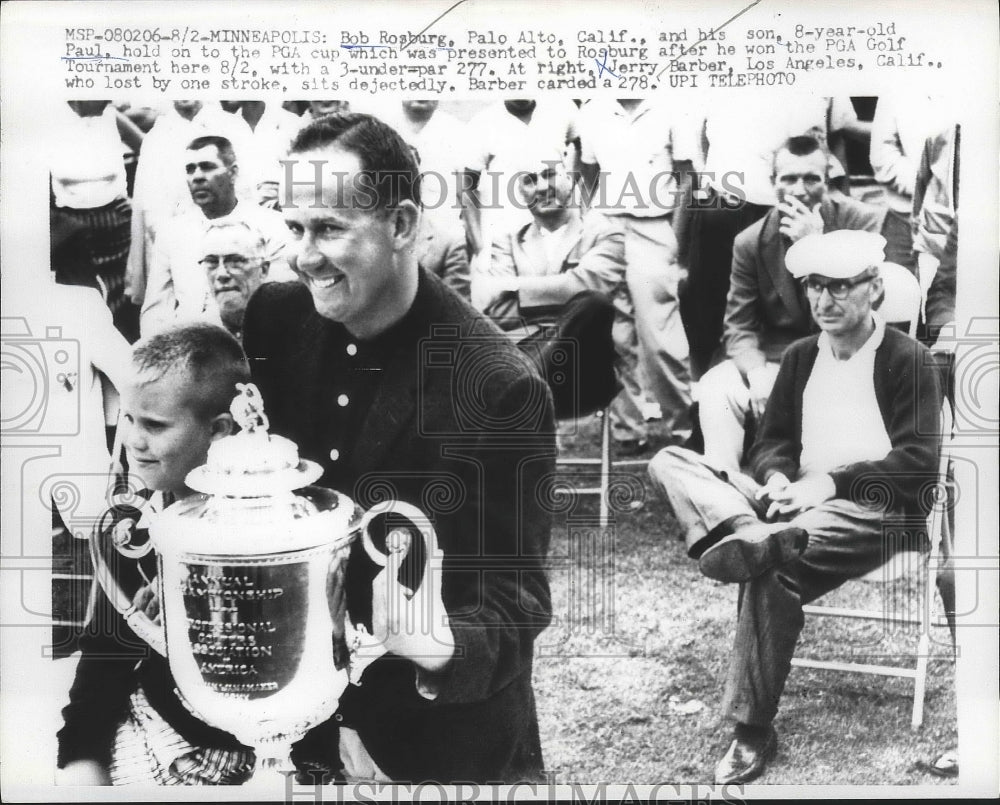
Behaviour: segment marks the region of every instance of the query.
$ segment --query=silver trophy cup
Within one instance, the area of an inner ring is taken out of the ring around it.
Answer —
[[[150,539],[144,546],[131,545],[128,528],[111,536],[114,550],[134,558],[156,548],[162,627],[137,610],[109,572],[107,539],[95,535],[93,554],[98,577],[113,602],[137,634],[167,658],[182,701],[198,717],[254,749],[257,761],[252,782],[266,783],[294,769],[290,759],[291,745],[333,715],[342,692],[383,649],[376,639],[346,618],[345,577],[351,542],[360,535],[368,555],[383,566],[386,558],[372,540],[372,522],[386,513],[401,517],[422,534],[428,564],[441,563],[435,535],[425,515],[411,505],[387,500],[362,515],[349,498],[335,491],[310,485],[323,474],[319,464],[301,459],[293,442],[269,434],[255,386],[242,384],[231,409],[243,430],[212,444],[207,463],[188,474],[187,485],[199,493],[174,503],[154,519],[149,529]]]

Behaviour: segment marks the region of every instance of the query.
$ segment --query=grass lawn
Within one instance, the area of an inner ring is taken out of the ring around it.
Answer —
[[[718,583],[701,576],[695,563],[688,559],[667,505],[647,480],[645,466],[616,469],[620,495],[610,539],[597,539],[597,498],[586,496],[557,515],[553,531],[551,576],[556,621],[539,639],[536,650],[535,684],[546,767],[558,783],[707,783],[732,736],[718,709],[735,625],[737,586]],[[910,785],[947,784],[919,767],[957,744],[954,668],[947,629],[934,629],[923,727],[911,730],[912,682],[904,679],[792,668],[775,725],[780,737],[778,754],[760,783],[782,785]],[[807,618],[798,653],[802,656],[883,663],[916,640],[913,632],[888,635],[882,623]],[[887,585],[854,581],[824,599],[842,606],[905,607],[916,586],[912,578]],[[578,434],[563,438],[563,453],[597,455],[597,428],[594,420],[582,422]],[[644,503],[634,510],[627,504],[632,497]],[[584,471],[590,485],[597,469]]]

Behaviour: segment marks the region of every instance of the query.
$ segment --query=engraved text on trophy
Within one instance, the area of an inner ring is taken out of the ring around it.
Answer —
[[[237,698],[254,699],[266,697],[281,690],[295,678],[305,643],[305,628],[307,617],[305,592],[308,588],[308,563],[302,562],[267,566],[186,564],[186,577],[181,585],[192,652],[206,687],[215,692]]]

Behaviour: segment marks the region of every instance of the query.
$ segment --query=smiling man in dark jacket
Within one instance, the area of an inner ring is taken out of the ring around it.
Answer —
[[[550,534],[550,513],[543,508],[542,486],[555,467],[554,426],[550,391],[524,355],[490,322],[418,266],[415,251],[420,215],[417,168],[407,147],[392,128],[365,114],[327,115],[303,129],[292,144],[289,191],[281,206],[293,240],[289,261],[301,282],[262,287],[249,303],[243,340],[274,431],[296,441],[303,457],[319,461],[326,470],[321,483],[344,492],[365,508],[389,497],[416,505],[431,518],[444,556],[438,587],[431,613],[420,613],[393,589],[401,621],[389,625],[385,642],[388,653],[367,668],[361,682],[345,690],[335,717],[302,743],[338,746],[347,779],[427,781],[514,781],[539,778],[543,767],[531,680],[534,638],[550,623],[551,601],[544,565]]]

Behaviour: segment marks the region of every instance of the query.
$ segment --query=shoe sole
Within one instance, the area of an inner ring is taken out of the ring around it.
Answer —
[[[772,533],[762,540],[752,542],[739,539],[727,539],[709,549],[699,558],[699,566],[703,575],[718,581],[733,583],[745,582],[797,557],[804,551],[808,543],[808,533],[802,528],[789,528]]]

